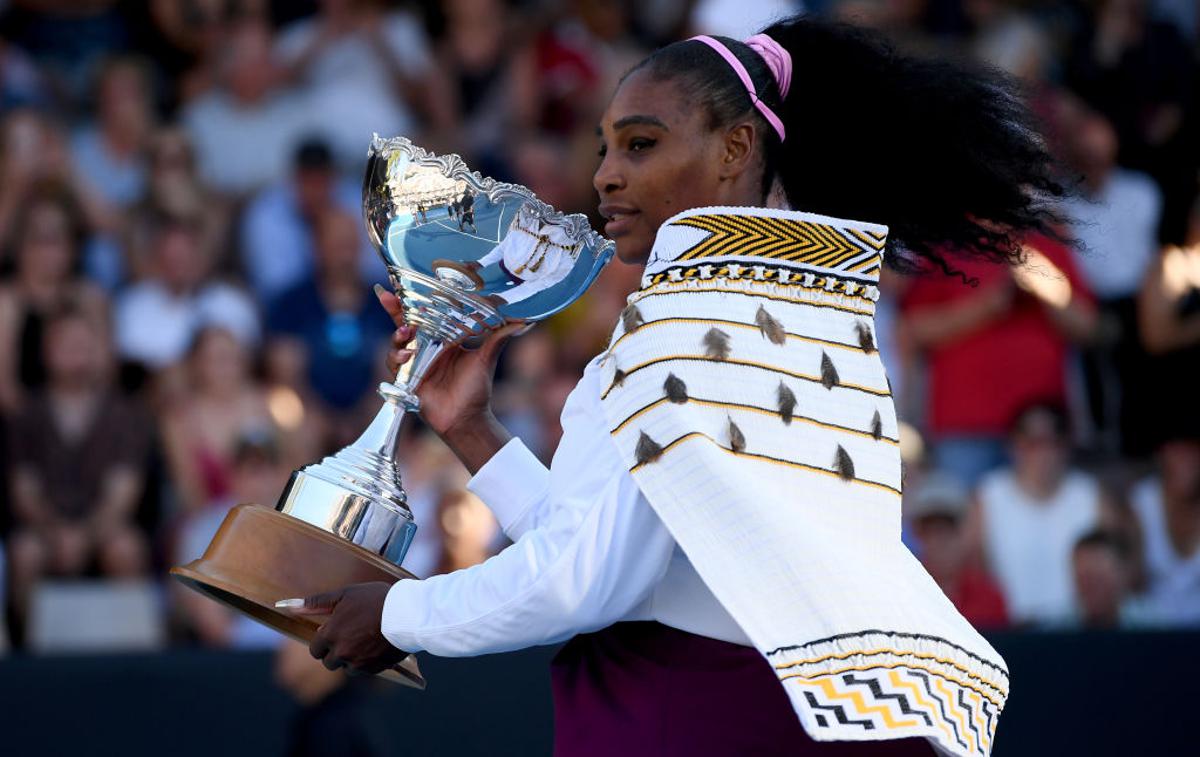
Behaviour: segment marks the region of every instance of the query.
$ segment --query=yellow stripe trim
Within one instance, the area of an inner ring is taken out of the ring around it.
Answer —
[[[788,467],[801,469],[812,472],[827,475],[849,483],[864,485],[886,491],[899,496],[899,490],[882,483],[856,478],[845,480],[837,472],[808,464],[785,460],[755,453],[745,452],[737,452],[720,444],[717,440],[702,432],[690,432],[681,436],[664,446],[659,458],[643,463],[639,463],[630,468],[631,473],[635,472],[649,464],[655,462],[668,452],[689,439],[697,438],[710,442],[719,450],[737,457],[744,457]]]
[[[1007,687],[998,684],[973,672],[955,661],[921,653],[885,648],[851,652],[843,654],[833,654],[815,658],[775,665],[776,670],[781,670],[811,664],[815,664],[832,660],[843,660],[858,656],[870,656],[884,654],[888,654],[899,657],[910,657],[938,662],[952,667],[964,673],[970,678],[974,678],[993,688],[1002,695],[1007,695]]]
[[[610,351],[616,348],[626,337],[656,325],[671,323],[687,323],[714,324],[757,331],[761,330],[757,325],[736,321],[716,319],[685,317],[667,317],[645,322],[634,331],[624,333],[609,347]],[[852,351],[860,354],[864,352],[860,346],[786,332],[788,338],[800,341],[840,348]]]
[[[874,311],[792,297],[787,297],[765,293],[744,291],[729,288],[725,285],[711,286],[707,287],[690,285],[685,282],[672,282],[667,284],[654,285],[654,292],[647,289],[640,290],[639,296],[635,297],[634,303],[644,297],[675,293],[680,291],[689,292],[712,292],[717,291],[727,294],[737,294],[806,306],[833,309],[854,314],[872,316]],[[786,283],[774,283],[779,287],[811,289],[822,289],[818,287],[804,287],[800,284]],[[857,297],[857,295],[843,295],[839,296]]]
[[[792,415],[793,420],[832,430],[850,433],[894,446],[898,445],[899,441],[885,436],[877,440],[870,432],[837,425],[798,415]],[[750,405],[689,397],[687,402],[709,407],[737,409],[779,418],[779,411]],[[609,432],[613,435],[618,433],[629,423],[649,411],[669,401],[669,398],[664,396],[635,412],[624,420]]]
[[[640,370],[659,363],[681,360],[695,361],[764,369],[768,371],[815,383],[821,383],[821,377],[789,371],[779,367],[753,361],[740,360],[731,358],[720,360],[703,355],[675,354],[652,359],[623,370],[627,377]],[[880,397],[889,397],[890,393],[886,389],[882,390],[851,383],[839,382],[833,388],[843,388],[861,392]],[[608,387],[600,398],[605,400],[614,387],[615,383]]]

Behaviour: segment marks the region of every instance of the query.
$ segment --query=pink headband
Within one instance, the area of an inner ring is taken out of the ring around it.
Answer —
[[[766,34],[756,34],[745,41],[764,61],[772,73],[782,98],[786,98],[790,87],[792,64],[790,53]],[[775,130],[783,142],[786,134],[784,125],[777,115],[758,97],[756,89],[746,68],[727,47],[711,36],[699,35],[689,39],[702,42],[720,54],[738,76],[752,98],[754,106]]]

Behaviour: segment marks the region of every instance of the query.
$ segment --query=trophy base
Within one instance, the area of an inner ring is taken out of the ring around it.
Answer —
[[[309,643],[322,623],[321,616],[296,615],[273,607],[277,600],[314,595],[355,583],[416,578],[412,574],[369,551],[296,518],[266,507],[242,504],[231,509],[201,559],[171,569],[169,573],[188,586],[298,641]],[[379,676],[420,690],[426,687],[415,657],[411,655]]]

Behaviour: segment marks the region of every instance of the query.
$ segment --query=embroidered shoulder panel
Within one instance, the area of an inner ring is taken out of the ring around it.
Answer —
[[[674,259],[681,262],[717,256],[755,257],[865,276],[878,275],[887,235],[848,227],[843,227],[806,220],[765,216],[730,214],[701,214],[679,217],[670,225],[695,228],[708,232],[708,236]]]

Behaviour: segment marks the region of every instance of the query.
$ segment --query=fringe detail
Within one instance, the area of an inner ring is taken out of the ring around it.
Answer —
[[[614,371],[612,382],[612,386],[623,386],[627,374],[618,367]]]
[[[765,338],[777,345],[783,345],[786,341],[786,332],[781,322],[774,317],[761,305],[755,315],[755,322]]]
[[[670,373],[664,383],[664,388],[667,398],[672,402],[678,404],[683,404],[687,402],[688,398],[687,388],[684,382],[673,373]]]
[[[823,351],[821,365],[821,384],[828,390],[830,390],[839,383],[839,377],[837,371],[827,353]]]
[[[640,311],[635,304],[630,304],[621,312],[621,319],[625,333],[632,333],[644,324],[644,319]]]
[[[834,462],[834,471],[844,480],[849,481],[855,479],[855,472],[854,465],[850,457],[844,448],[838,444]]]
[[[864,352],[870,354],[877,350],[875,342],[874,336],[870,328],[866,323],[859,321],[856,325],[859,343]]]
[[[730,448],[735,452],[739,453],[744,451],[746,446],[746,440],[743,433],[730,416],[728,425],[728,429],[730,440]]]
[[[778,387],[777,394],[779,411],[784,424],[789,426],[794,416],[794,411],[797,404],[796,397],[791,389],[781,382]]]
[[[715,360],[724,360],[728,358],[731,351],[730,336],[725,332],[713,326],[705,335],[702,340],[708,357]]]
[[[662,455],[664,448],[652,439],[643,431],[640,434],[635,450],[635,457],[638,464],[644,464],[655,460]]]

